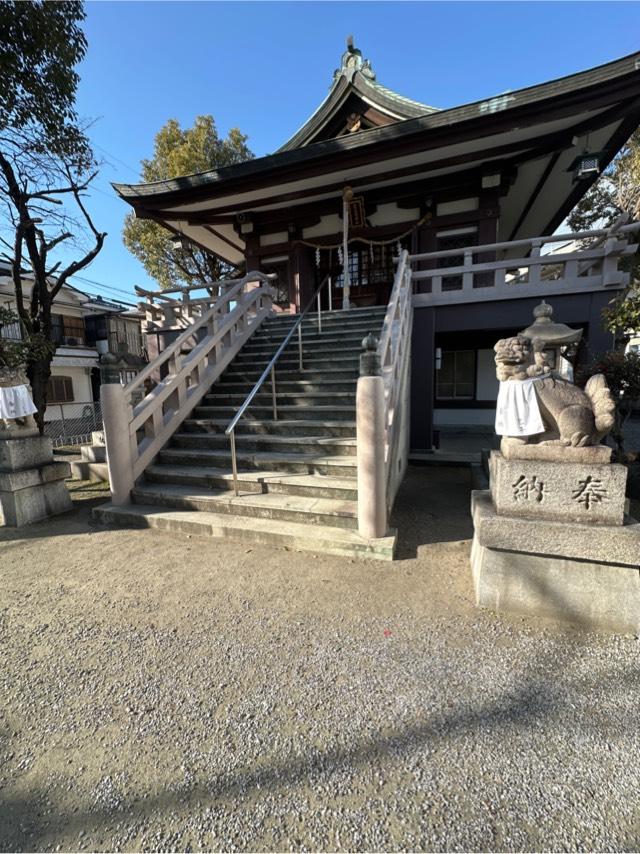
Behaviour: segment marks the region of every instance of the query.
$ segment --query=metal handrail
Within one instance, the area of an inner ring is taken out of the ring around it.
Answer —
[[[318,331],[322,334],[321,290],[330,279],[330,274],[327,274],[315,291],[313,296],[288,333],[258,380],[243,402],[226,429],[224,434],[229,436],[231,445],[232,466],[234,489],[234,494],[238,495],[237,463],[235,441],[235,427],[258,392],[269,374],[271,375],[273,419],[277,422],[277,411],[275,365],[286,348],[294,333],[298,333],[299,371],[303,371],[302,340],[302,332],[301,325],[305,316],[315,301],[317,301],[318,319]]]

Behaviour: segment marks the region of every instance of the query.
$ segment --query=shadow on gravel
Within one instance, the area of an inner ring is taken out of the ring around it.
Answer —
[[[86,804],[83,811],[72,812],[62,804],[46,805],[52,794],[29,786],[25,776],[17,793],[0,793],[0,850],[40,850],[77,837],[81,831],[90,834],[87,844],[109,850],[108,833],[122,833],[123,827],[138,828],[153,817],[175,816],[178,811],[200,813],[208,806],[222,802],[239,809],[239,800],[260,798],[260,792],[330,783],[331,774],[344,768],[357,769],[380,765],[387,757],[408,757],[427,746],[446,748],[462,735],[497,733],[496,743],[503,728],[516,727],[523,732],[523,753],[513,756],[513,762],[527,762],[526,745],[530,743],[529,734],[538,731],[542,725],[564,727],[574,716],[573,693],[578,690],[587,703],[592,685],[612,692],[638,690],[640,673],[637,669],[609,674],[573,672],[574,663],[581,660],[583,647],[591,642],[592,635],[576,633],[567,638],[561,634],[545,653],[534,652],[518,670],[518,691],[508,690],[499,697],[470,706],[468,697],[462,696],[458,704],[415,719],[402,729],[386,733],[377,732],[346,747],[320,749],[309,743],[306,753],[257,768],[251,766],[178,790],[165,790],[156,795],[133,795],[116,809]],[[470,471],[468,469],[410,468],[399,495],[393,521],[400,533],[400,559],[412,557],[421,545],[471,539],[472,525],[468,511]],[[552,847],[553,840],[545,840],[540,829],[531,830],[530,850]],[[624,839],[625,850],[637,850],[639,841],[634,831],[616,829]],[[595,738],[603,738],[603,722],[596,707],[589,724]],[[630,733],[638,731],[638,713],[623,722]],[[59,517],[77,523],[85,518],[85,502],[76,516]],[[60,524],[60,533],[72,533],[73,524]],[[558,608],[568,611],[567,603],[557,602]],[[619,849],[622,839],[615,839],[612,846]],[[50,529],[36,536],[51,536]],[[177,833],[180,829],[179,819],[175,818]]]
[[[507,726],[536,730],[545,718],[557,719],[572,712],[570,706],[564,706],[562,690],[549,690],[549,673],[542,657],[535,661],[535,668],[521,690],[477,708],[448,709],[407,727],[402,731],[361,740],[351,747],[326,750],[311,749],[305,756],[293,756],[287,761],[256,769],[250,768],[218,777],[207,782],[151,796],[135,796],[131,802],[114,809],[95,808],[81,812],[51,811],[44,806],[50,793],[24,789],[19,796],[0,798],[0,850],[38,850],[56,845],[59,839],[76,836],[82,831],[101,837],[117,826],[134,828],[155,816],[174,815],[179,831],[179,819],[175,818],[176,810],[201,812],[208,806],[220,801],[237,807],[238,800],[259,796],[260,792],[324,782],[334,772],[371,765],[378,765],[389,755],[395,758],[409,755],[414,750],[452,740],[461,735],[482,731],[486,733]],[[536,837],[532,840],[532,849],[544,842]],[[629,727],[636,728],[639,721],[629,721]],[[566,665],[576,652],[566,655]],[[634,851],[637,839],[628,843]],[[45,814],[48,826],[43,826]]]
[[[471,470],[466,467],[422,466],[410,465],[397,497],[390,524],[398,530],[397,560],[405,560],[415,558],[420,545],[469,540],[473,537],[473,525],[470,512]]]

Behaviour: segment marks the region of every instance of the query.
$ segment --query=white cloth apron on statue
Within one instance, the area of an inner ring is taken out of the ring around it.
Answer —
[[[495,429],[497,434],[501,436],[521,437],[530,436],[544,432],[545,428],[540,412],[534,384],[538,381],[537,377],[524,380],[509,380],[500,382],[496,411]]]
[[[34,414],[37,410],[32,400],[29,389],[27,385],[20,385],[9,387],[0,387],[0,419],[13,419],[25,417]]]

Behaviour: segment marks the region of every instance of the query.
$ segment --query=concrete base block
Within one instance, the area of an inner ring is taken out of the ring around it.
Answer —
[[[95,444],[90,445],[83,445],[80,450],[82,459],[84,461],[92,463],[106,463],[106,446]]]
[[[475,527],[471,561],[477,605],[501,612],[549,617],[591,629],[636,634],[640,631],[640,525],[633,520],[621,527],[598,528],[599,543],[589,549],[588,526],[557,522],[554,527],[566,531],[573,555],[562,554],[562,539],[559,531],[552,531],[549,538],[549,523],[515,519],[507,520],[496,515],[488,491],[472,492],[472,509]],[[627,541],[623,548],[622,562],[612,561],[611,556],[620,550],[617,542],[622,533]],[[549,548],[537,551],[545,540],[551,540],[555,554],[549,552]],[[580,540],[583,544],[583,558],[575,554]],[[607,551],[607,538],[611,547]],[[526,538],[533,533],[529,543]]]
[[[0,441],[0,471],[8,472],[37,467],[50,462],[53,456],[52,443],[50,438],[39,435],[25,438],[17,438]]]
[[[94,482],[109,482],[107,463],[90,462],[82,460],[80,461],[74,461],[70,463],[71,477],[77,480],[84,480]]]
[[[502,516],[519,517],[542,520],[564,521],[602,525],[621,525],[624,517],[625,493],[627,468],[623,465],[569,462],[555,462],[535,460],[506,460],[499,451],[492,451],[489,460],[490,470],[491,494],[497,513]]]
[[[0,526],[21,527],[70,510],[72,506],[71,500],[64,479],[69,476],[69,466],[65,463],[50,463],[36,468],[0,475]]]

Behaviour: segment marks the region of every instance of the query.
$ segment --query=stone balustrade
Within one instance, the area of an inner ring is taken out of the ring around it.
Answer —
[[[403,251],[400,256],[392,290],[379,342],[371,342],[365,339],[356,399],[356,412],[358,459],[358,514],[360,535],[370,538],[384,537],[387,533],[389,516],[397,491],[406,471],[409,447],[409,384],[413,311],[411,295],[412,281],[407,251]]]
[[[105,358],[104,375],[101,394],[108,467],[113,504],[128,504],[133,485],[171,436],[233,359],[247,340],[271,312],[273,292],[269,279],[261,273],[254,272],[237,281],[194,319],[177,338],[125,386],[120,385],[120,372],[113,356]]]
[[[623,224],[617,223],[611,228],[574,233],[560,234],[411,255],[408,260],[413,269],[412,278],[414,285],[413,306],[420,307],[516,298],[542,297],[606,289],[620,289],[629,285],[629,274],[620,269],[620,260],[637,252],[638,244],[631,241],[640,229],[640,223]],[[557,247],[546,254],[542,251],[545,246]],[[463,262],[456,263],[462,256]]]

